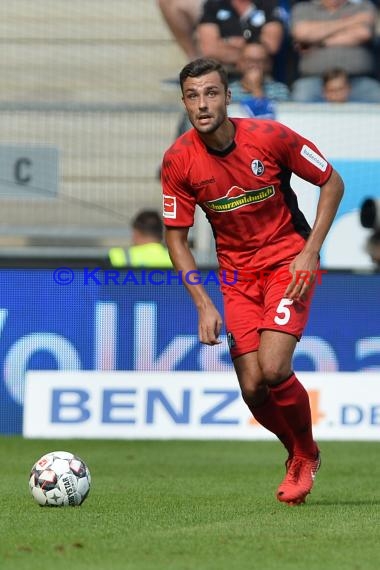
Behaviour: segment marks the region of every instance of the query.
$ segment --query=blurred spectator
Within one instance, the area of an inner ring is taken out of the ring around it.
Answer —
[[[333,67],[339,67],[345,70],[350,77],[351,85],[350,100],[358,102],[380,102],[380,83],[373,78],[375,67],[373,44],[375,35],[376,9],[370,0],[314,0],[309,2],[301,2],[294,5],[291,12],[292,27],[291,32],[299,53],[299,72],[300,78],[294,82],[292,92],[292,100],[300,102],[318,102],[323,100],[322,93],[322,74]]]
[[[376,270],[380,271],[380,230],[373,233],[368,239],[366,248],[369,255],[372,261],[376,267]]]
[[[359,213],[362,227],[373,230],[367,241],[366,248],[367,252],[371,258],[372,261],[375,265],[377,270],[380,271],[380,198],[375,198],[369,197],[362,202]]]
[[[199,54],[195,32],[196,27],[202,12],[202,6],[205,0],[158,0],[158,5],[165,21],[178,44],[186,55],[189,60],[197,58]]]
[[[272,76],[272,59],[266,47],[259,42],[252,42],[244,45],[238,62],[238,69],[241,74],[240,80],[232,82],[230,85],[233,103],[238,102],[245,101],[250,98],[260,99],[265,98],[274,101],[285,101],[289,99],[289,89],[284,83],[274,80]]]
[[[132,244],[126,251],[124,248],[116,247],[111,248],[108,254],[109,260],[112,266],[117,268],[126,267],[134,267],[138,268],[151,267],[164,268],[173,267],[167,249],[162,243],[163,237],[163,224],[160,215],[154,210],[143,210],[132,220]]]
[[[326,102],[339,103],[349,102],[350,98],[351,88],[350,79],[346,71],[340,68],[334,68],[324,73],[322,77],[323,91],[323,97]]]
[[[265,45],[271,55],[277,54],[281,48],[284,37],[284,25],[283,12],[277,0],[258,0],[254,3],[249,0],[206,0],[197,30],[200,50],[203,56],[217,59],[225,66],[231,77],[238,76],[237,64],[240,56],[241,49],[247,41],[259,41]]]

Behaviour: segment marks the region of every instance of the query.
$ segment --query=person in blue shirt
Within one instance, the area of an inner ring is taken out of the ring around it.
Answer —
[[[243,106],[247,112],[248,116],[267,118],[275,118],[275,109],[274,102],[284,101],[288,101],[290,97],[289,89],[286,84],[279,81],[274,80],[271,74],[272,62],[271,57],[265,45],[259,42],[252,42],[244,45],[242,49],[239,61],[239,69],[241,73],[241,78],[231,83],[230,86],[233,104],[237,103]]]

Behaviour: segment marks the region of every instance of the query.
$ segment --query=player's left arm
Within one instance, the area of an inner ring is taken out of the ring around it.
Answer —
[[[304,248],[296,257],[290,266],[290,271],[293,277],[287,288],[284,296],[291,299],[302,298],[310,288],[316,276],[319,260],[319,253],[332,224],[344,192],[344,183],[338,172],[333,169],[329,178],[320,188],[320,194],[318,202],[315,222],[313,228]],[[302,272],[309,278],[302,280]]]

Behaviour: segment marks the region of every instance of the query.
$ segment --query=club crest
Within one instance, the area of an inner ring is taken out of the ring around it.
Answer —
[[[254,159],[251,164],[251,169],[253,173],[257,176],[261,176],[264,172],[265,169],[263,164],[260,160],[256,159]]]

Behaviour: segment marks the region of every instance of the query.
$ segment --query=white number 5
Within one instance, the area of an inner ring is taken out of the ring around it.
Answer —
[[[293,304],[293,300],[292,299],[282,298],[277,308],[276,312],[281,315],[284,315],[280,317],[276,315],[274,318],[274,322],[279,325],[283,325],[287,324],[289,320],[291,315],[290,311],[288,307],[289,306]]]

